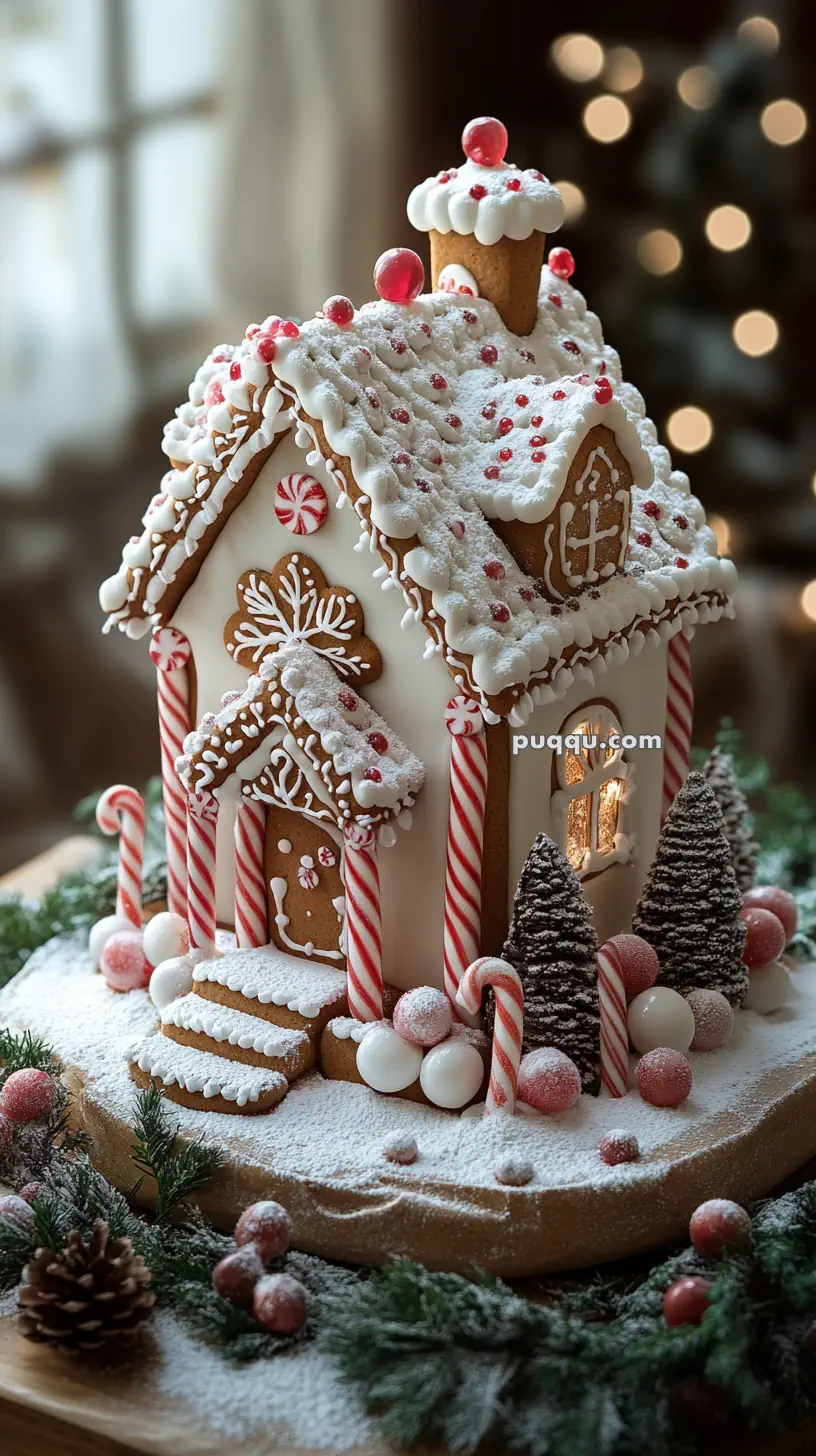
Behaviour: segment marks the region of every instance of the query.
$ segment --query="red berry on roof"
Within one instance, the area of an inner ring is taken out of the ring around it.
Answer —
[[[411,302],[421,293],[424,282],[424,268],[421,260],[415,252],[406,248],[396,248],[385,251],[378,259],[374,271],[374,285],[379,296],[386,301],[399,304],[406,304]]]
[[[221,383],[219,379],[213,379],[208,386],[205,395],[205,404],[209,407],[215,404],[223,402],[223,391]]]
[[[382,732],[376,730],[367,734],[367,743],[379,754],[384,754],[388,748],[388,740]]]
[[[486,420],[491,421],[494,419],[496,411],[495,405],[491,405],[485,406],[482,411],[482,415]]]
[[[432,337],[432,331],[431,327],[427,322],[423,321],[419,326],[421,332],[428,337]]]
[[[382,783],[382,775],[378,769],[374,768],[370,768],[365,771],[363,776],[365,780],[376,783]]]
[[[447,184],[451,180],[450,173],[443,171],[438,174],[437,178],[437,182],[443,185]]]
[[[546,451],[539,449],[532,451],[531,460],[535,463],[540,463],[546,459]]]
[[[688,529],[688,520],[683,514],[676,514],[673,518],[674,523],[682,530]]]
[[[453,536],[457,539],[463,539],[465,532],[465,524],[461,519],[457,519],[448,523],[448,528]]]
[[[346,326],[352,322],[354,315],[354,307],[350,299],[341,295],[335,295],[326,300],[323,306],[324,316],[332,322],[339,326]]]
[[[594,391],[594,397],[597,402],[602,405],[608,404],[612,400],[613,392],[611,381],[605,377],[600,377],[596,382],[596,387]]]
[[[528,349],[519,349],[519,356],[529,363],[535,363],[535,356],[534,352]]]
[[[487,480],[495,480],[499,479],[500,471],[498,466],[494,465],[489,465],[484,470],[484,475]]]
[[[238,380],[241,376],[241,366],[238,361],[234,361],[230,366],[229,375],[232,380]]]
[[[285,337],[290,338],[295,338],[299,336],[299,326],[293,321],[289,320],[282,323],[279,329],[279,333]]]
[[[379,396],[375,390],[371,388],[367,388],[363,391],[368,402],[373,408],[377,409],[381,408],[381,402]]]
[[[659,519],[660,515],[660,507],[656,502],[650,499],[645,502],[643,508],[644,513],[655,520]]]
[[[525,169],[527,174],[539,181],[544,181],[544,175],[538,169],[527,168],[529,169]]]
[[[411,458],[408,452],[403,450],[394,452],[391,456],[391,463],[400,466],[408,466],[411,462]]]
[[[462,148],[469,160],[483,167],[497,167],[503,160],[507,149],[508,137],[506,129],[501,121],[493,117],[483,116],[470,121],[462,133]]]
[[[543,422],[543,415],[537,414],[532,416],[530,422],[533,427],[536,428],[540,427]]]
[[[492,602],[490,605],[490,612],[493,619],[500,623],[507,623],[510,619],[510,611],[506,604],[502,602]]]
[[[480,357],[483,363],[488,365],[492,365],[496,363],[498,355],[498,351],[496,347],[490,344],[484,344],[480,351]]]
[[[257,345],[257,351],[260,359],[265,363],[269,364],[274,360],[277,350],[277,346],[273,337],[269,334],[263,334],[258,338]]]
[[[360,700],[352,690],[344,687],[339,690],[337,695],[340,703],[347,711],[353,712],[357,710],[360,704]]]
[[[503,447],[499,452],[499,459],[504,462],[509,461],[513,455],[512,449],[508,447]]]
[[[448,387],[447,381],[444,376],[439,373],[435,373],[430,376],[431,386],[438,391],[445,391]]]
[[[554,307],[561,309],[562,305],[562,299],[560,295],[554,293],[548,294],[548,299]]]
[[[498,428],[499,434],[503,436],[510,432],[513,428],[513,421],[508,417],[502,417],[499,422]]]
[[[481,183],[474,184],[469,190],[471,197],[475,200],[479,201],[487,195],[487,190]]]
[[[466,322],[471,325],[477,321],[477,315],[470,309],[462,311],[462,316],[465,321]]]
[[[548,257],[548,264],[551,272],[556,276],[564,280],[568,280],[574,272],[575,264],[573,256],[567,248],[558,247],[551,250]]]
[[[428,481],[424,479],[417,479],[415,483],[418,489],[424,493],[431,493],[431,487]]]
[[[462,425],[462,422],[460,417],[454,413],[450,413],[445,416],[445,421],[454,429],[460,429]]]
[[[392,336],[390,340],[390,346],[393,352],[399,355],[401,355],[407,351],[407,343],[400,336]]]
[[[526,602],[532,602],[535,598],[536,594],[533,588],[529,587],[521,587],[519,590],[519,596]]]
[[[685,557],[679,556],[675,558],[675,564],[678,568],[682,569],[686,569],[689,564],[688,560]]]
[[[641,531],[636,534],[636,543],[644,547],[651,547],[652,543],[652,538],[649,532]]]
[[[547,444],[547,437],[539,434],[535,434],[530,437],[530,446],[534,448],[540,447]]]
[[[516,395],[515,401],[516,405],[522,408],[526,407],[529,403],[529,399],[527,395],[523,394]]]
[[[580,355],[580,349],[577,343],[574,340],[568,339],[561,342],[564,350],[575,355]]]
[[[565,390],[559,389],[553,392],[552,399],[555,401],[560,401],[566,399],[566,395]]]
[[[394,407],[389,413],[390,417],[398,423],[407,424],[410,422],[410,414],[404,407]]]
[[[522,192],[522,184],[519,178],[510,178],[506,183],[506,189],[515,192]]]
[[[492,580],[498,581],[503,579],[505,574],[505,568],[501,561],[494,559],[489,559],[484,564],[483,570],[486,577]]]

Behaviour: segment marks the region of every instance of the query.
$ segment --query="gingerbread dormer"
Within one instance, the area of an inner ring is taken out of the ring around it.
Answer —
[[[468,124],[461,139],[467,160],[463,166],[445,169],[417,186],[410,195],[407,212],[412,225],[430,236],[432,288],[468,292],[491,300],[506,326],[518,335],[528,335],[535,326],[539,285],[546,235],[561,226],[564,211],[562,197],[542,173],[532,168],[523,171],[504,161],[508,138],[504,125],[495,118],[481,117]]]

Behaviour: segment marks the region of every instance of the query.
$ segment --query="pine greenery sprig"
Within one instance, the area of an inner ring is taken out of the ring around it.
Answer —
[[[57,1071],[57,1063],[50,1048],[39,1038],[34,1038],[28,1030],[17,1034],[6,1028],[0,1028],[0,1088],[12,1073],[22,1069],[33,1068],[50,1073]]]
[[[140,1172],[152,1178],[156,1183],[155,1218],[157,1223],[163,1223],[178,1205],[193,1192],[205,1185],[225,1161],[223,1152],[214,1146],[205,1144],[202,1137],[194,1141],[181,1143],[176,1150],[179,1127],[170,1120],[162,1092],[154,1085],[138,1093],[134,1126],[135,1141],[132,1147],[133,1161]]]

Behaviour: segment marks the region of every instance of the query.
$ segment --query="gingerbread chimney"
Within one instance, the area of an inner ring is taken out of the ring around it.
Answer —
[[[536,321],[538,291],[547,232],[557,230],[564,218],[562,197],[541,172],[533,169],[522,171],[504,161],[508,132],[497,118],[483,117],[470,122],[463,132],[462,143],[467,160],[461,167],[447,169],[415,187],[408,200],[408,217],[413,226],[430,234],[431,286],[434,290],[471,292],[493,302],[507,328],[521,336],[531,333]]]

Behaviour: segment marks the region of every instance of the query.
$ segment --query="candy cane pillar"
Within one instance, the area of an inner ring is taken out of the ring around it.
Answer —
[[[445,888],[443,955],[444,963],[444,987],[453,1008],[457,1006],[457,993],[465,970],[478,957],[481,945],[482,860],[487,782],[487,748],[482,714],[477,702],[464,696],[451,698],[446,708],[445,721],[450,737],[450,779]]]
[[[675,796],[688,774],[693,718],[693,690],[689,640],[682,631],[669,642],[667,665],[668,671],[666,720],[664,738],[664,768],[662,810],[662,821],[664,821]]]
[[[215,948],[216,922],[216,834],[219,803],[211,792],[190,794],[187,801],[187,916],[192,946],[211,955]]]
[[[187,897],[186,893],[187,819],[186,795],[176,774],[175,761],[182,753],[184,740],[191,728],[189,717],[189,690],[187,666],[191,652],[189,641],[182,633],[171,627],[156,629],[151,640],[150,655],[157,669],[158,705],[167,868],[167,902],[169,910],[183,916],[187,914]]]
[[[517,972],[509,963],[494,957],[481,957],[465,970],[457,995],[458,1004],[473,1016],[479,1011],[485,989],[489,987],[494,990],[495,1012],[489,1087],[485,1105],[485,1112],[505,1111],[513,1114],[515,1104],[523,1034],[523,988]]]
[[[602,1084],[613,1098],[624,1096],[628,1092],[629,1048],[626,999],[619,953],[613,942],[609,941],[600,948],[597,959],[600,1024],[600,1059]]]
[[[380,1020],[383,1015],[382,935],[379,876],[377,860],[377,844],[374,831],[370,827],[351,824],[344,827],[344,866],[346,917],[347,994],[351,1016],[362,1021]]]
[[[116,914],[130,921],[135,928],[142,929],[142,889],[145,824],[145,810],[142,798],[136,789],[120,783],[109,788],[101,796],[96,807],[96,820],[101,831],[106,835],[119,834],[119,853],[117,875],[117,891]]]
[[[264,870],[264,857],[266,813],[262,805],[249,798],[241,800],[237,806],[235,822],[235,895],[234,906],[236,935],[239,948],[247,948],[265,945],[268,941],[267,924],[267,900]]]

